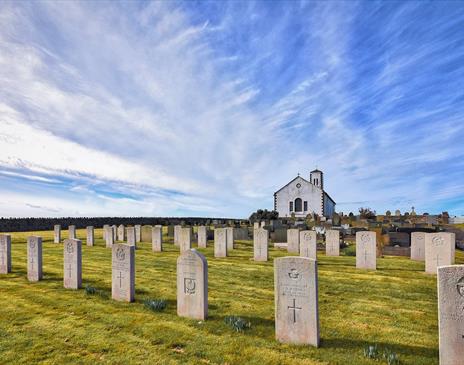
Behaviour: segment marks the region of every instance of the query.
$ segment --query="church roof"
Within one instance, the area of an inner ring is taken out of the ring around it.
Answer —
[[[314,170],[309,173],[317,172],[321,172],[322,174],[322,171],[317,169]]]
[[[297,179],[300,178],[304,181],[310,184],[311,184],[310,182],[298,175],[298,176],[293,179],[281,188],[274,193],[274,195],[276,194],[292,183]]]

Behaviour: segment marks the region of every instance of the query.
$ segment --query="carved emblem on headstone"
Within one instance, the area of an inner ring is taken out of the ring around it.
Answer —
[[[442,237],[438,236],[434,236],[432,239],[432,244],[436,246],[440,246],[443,245],[444,241],[444,239]]]
[[[300,273],[295,269],[291,269],[289,273],[288,274],[289,277],[294,280],[299,280],[300,278]]]
[[[123,248],[122,247],[118,247],[116,251],[116,256],[119,261],[124,261],[125,257],[125,252]]]
[[[66,249],[67,252],[71,254],[73,253],[74,249],[72,242],[67,242]]]
[[[370,242],[370,238],[369,234],[365,234],[365,233],[361,235],[361,241],[364,243]]]
[[[30,248],[33,249],[35,248],[36,244],[35,240],[31,240],[30,243]]]
[[[462,277],[457,283],[457,290],[460,296],[464,297],[464,277]]]
[[[192,278],[184,278],[184,292],[187,294],[195,294],[196,286],[196,279]]]

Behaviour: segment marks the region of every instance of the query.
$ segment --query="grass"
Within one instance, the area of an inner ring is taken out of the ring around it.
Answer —
[[[397,354],[403,364],[425,365],[438,363],[438,339],[436,277],[424,274],[424,264],[400,257],[379,258],[377,272],[355,270],[355,256],[328,257],[319,252],[319,301],[321,332],[321,347],[317,349],[309,347],[279,344],[274,339],[273,258],[288,255],[284,250],[270,249],[271,262],[263,263],[252,262],[252,241],[239,241],[235,250],[226,259],[214,259],[212,241],[207,249],[199,249],[207,256],[209,268],[209,318],[205,321],[190,320],[176,316],[176,261],[179,251],[169,240],[163,253],[152,253],[150,243],[141,243],[136,253],[136,303],[120,303],[111,300],[111,252],[104,247],[101,230],[95,231],[96,247],[85,247],[85,230],[77,230],[77,236],[83,239],[83,286],[89,288],[76,291],[64,289],[62,280],[63,246],[52,243],[53,231],[33,233],[43,237],[44,281],[30,284],[26,278],[26,237],[32,233],[12,233],[13,273],[0,276],[0,362],[7,364],[62,364],[66,363],[89,364],[298,364],[385,364],[385,360],[377,361],[364,356],[365,347],[377,345]],[[237,316],[250,325],[245,331],[235,331],[227,322],[228,316]],[[149,311],[144,304],[154,298],[164,298],[164,311]],[[458,251],[456,263],[464,263],[464,254]]]

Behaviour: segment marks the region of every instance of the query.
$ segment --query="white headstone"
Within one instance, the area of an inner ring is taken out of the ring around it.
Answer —
[[[422,232],[412,232],[411,235],[411,248],[410,257],[412,260],[421,261],[425,261],[425,237],[426,233]]]
[[[191,227],[182,227],[179,233],[179,241],[180,251],[181,253],[185,251],[189,250],[193,247],[192,246]]]
[[[162,245],[162,227],[160,226],[154,226],[152,229],[152,251],[155,252],[160,252],[163,250]]]
[[[60,243],[61,241],[61,225],[54,225],[54,243]]]
[[[356,233],[356,268],[361,269],[367,269],[376,270],[377,253],[376,252],[376,232],[368,231],[360,231]]]
[[[225,228],[215,228],[214,233],[214,256],[217,257],[227,257],[227,236]]]
[[[306,230],[299,232],[300,236],[299,238],[300,244],[300,256],[309,258],[317,260],[317,236],[316,231]]]
[[[126,230],[127,245],[136,247],[136,241],[137,243],[136,236],[136,228],[134,227],[127,227]]]
[[[136,225],[134,226],[135,228],[136,242],[141,242],[141,225]]]
[[[76,237],[76,229],[75,225],[69,225],[68,228],[68,238],[73,239],[77,238]]]
[[[125,228],[122,224],[118,226],[117,231],[117,240],[120,241],[125,241]]]
[[[267,230],[262,228],[257,228],[259,229],[254,230],[253,238],[254,254],[254,261],[268,261],[268,258],[269,234]]]
[[[42,279],[42,238],[37,236],[29,236],[27,239],[27,276],[29,281],[33,282],[38,281]]]
[[[454,266],[442,266],[438,268],[438,275],[437,279],[438,285],[438,305],[439,327],[439,365],[462,365],[464,362],[464,265],[456,265]]]
[[[208,312],[208,268],[206,258],[200,253],[193,249],[184,251],[177,259],[177,313],[179,316],[202,320],[206,319]]]
[[[104,228],[105,234],[106,247],[109,248],[111,248],[112,247],[114,243],[113,236],[113,228],[109,225]]]
[[[92,226],[87,226],[86,229],[86,242],[87,246],[94,246],[94,227]]]
[[[179,244],[180,231],[182,227],[181,225],[180,225],[175,225],[174,228],[174,243],[177,247]]]
[[[0,274],[7,274],[11,272],[11,236],[7,234],[0,234]]]
[[[254,222],[253,227],[253,233],[256,229],[260,228],[260,226],[259,222]]]
[[[201,248],[207,248],[207,231],[206,226],[200,226],[199,225],[197,235],[198,233],[198,247]]]
[[[112,250],[112,298],[119,301],[123,301],[132,302],[135,297],[135,246],[131,246],[124,244],[114,244]]]
[[[299,236],[299,230],[297,229],[288,229],[287,232],[287,249],[289,253],[299,253],[300,249]]]
[[[106,240],[106,235],[107,227],[108,229],[109,225],[103,225],[103,229],[102,236],[103,240],[107,241]]]
[[[227,248],[228,251],[230,251],[234,249],[234,228],[232,227],[227,227],[226,230]]]
[[[295,344],[306,344],[315,346],[319,346],[319,325],[318,302],[318,286],[317,261],[306,257],[283,257],[274,260],[275,284],[275,319],[276,339],[281,342]]]
[[[427,233],[425,236],[425,272],[431,274],[436,274],[438,266],[446,266],[450,265],[454,263],[454,248],[451,241],[452,236],[446,233]]]
[[[337,230],[326,230],[325,236],[326,240],[326,256],[339,256],[340,252],[340,232]]]
[[[63,252],[64,250],[64,287],[70,289],[77,289],[81,288],[82,284],[82,241],[75,239],[66,239],[64,242]]]
[[[115,225],[110,226],[112,227],[113,240],[114,244],[117,240],[117,226]]]

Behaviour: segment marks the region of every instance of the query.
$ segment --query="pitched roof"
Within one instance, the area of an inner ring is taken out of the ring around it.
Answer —
[[[276,194],[289,185],[295,181],[296,179],[301,178],[303,181],[308,183],[310,184],[312,183],[300,176],[297,176],[288,183],[274,193],[274,195]]]
[[[309,173],[317,172],[321,172],[322,174],[322,171],[317,169],[314,170]]]

